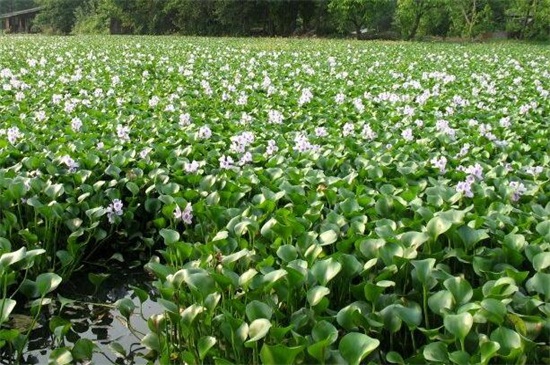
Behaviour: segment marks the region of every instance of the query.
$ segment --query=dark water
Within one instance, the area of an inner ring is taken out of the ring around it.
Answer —
[[[57,347],[56,339],[49,329],[48,319],[55,315],[71,322],[71,328],[65,337],[65,345],[71,348],[78,339],[83,338],[93,341],[99,348],[92,360],[92,364],[144,364],[148,362],[139,355],[147,352],[140,343],[140,339],[143,335],[136,336],[129,331],[126,322],[117,309],[112,306],[118,299],[131,298],[137,307],[130,319],[132,328],[144,334],[148,333],[146,320],[141,317],[139,309],[141,307],[145,319],[162,312],[161,306],[149,299],[142,306],[130,286],[136,286],[154,295],[151,285],[151,280],[142,269],[129,271],[123,269],[111,271],[109,278],[104,281],[96,292],[94,287],[89,281],[86,274],[75,274],[59,291],[62,296],[76,301],[72,304],[67,304],[60,313],[59,302],[52,305],[49,316],[44,317],[39,327],[32,331],[26,352],[23,357],[23,364],[47,364],[51,351]],[[114,342],[119,343],[127,354],[126,358],[118,357],[109,345]],[[0,353],[0,364],[10,364],[9,359],[3,359]]]

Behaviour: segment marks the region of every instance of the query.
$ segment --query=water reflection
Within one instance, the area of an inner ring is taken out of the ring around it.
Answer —
[[[52,305],[48,318],[44,317],[40,326],[31,332],[28,345],[22,360],[22,364],[47,364],[49,356],[52,350],[59,346],[58,341],[49,329],[49,320],[53,316],[57,315],[70,322],[71,326],[65,337],[65,345],[71,347],[81,338],[92,340],[99,348],[99,352],[95,353],[91,363],[98,364],[144,364],[148,362],[139,356],[144,350],[139,339],[128,330],[125,320],[112,305],[117,300],[127,297],[131,298],[139,309],[140,303],[130,286],[136,286],[148,291],[150,295],[154,293],[150,283],[150,279],[143,270],[126,272],[121,269],[112,272],[110,277],[104,281],[96,292],[94,286],[88,281],[86,273],[77,274],[61,288],[60,293],[63,297],[74,299],[74,303],[66,304],[60,314],[59,309],[59,303]],[[144,318],[148,318],[154,314],[162,312],[161,306],[149,299],[142,307]],[[143,333],[147,332],[147,323],[139,314],[138,308],[131,320],[132,327]],[[108,346],[114,342],[118,342],[129,356],[123,359],[118,357]],[[13,358],[9,359],[0,351],[0,364],[10,364]]]

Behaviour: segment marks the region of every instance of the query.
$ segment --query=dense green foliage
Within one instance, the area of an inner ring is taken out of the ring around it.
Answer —
[[[88,262],[139,257],[154,281],[152,292],[136,287],[132,296],[113,303],[145,350],[125,348],[113,341],[106,355],[130,360],[135,356],[163,363],[271,364],[278,363],[383,363],[508,364],[548,362],[550,275],[550,97],[550,56],[548,47],[511,44],[475,45],[272,39],[268,40],[130,36],[126,37],[11,37],[0,43],[0,358],[22,357],[33,325],[24,331],[12,325],[13,312],[26,313],[50,330],[54,339],[49,356],[54,364],[89,360],[100,344],[75,336],[76,324],[62,319],[71,301],[54,296],[58,286]],[[141,303],[156,301],[158,312],[148,317],[145,332],[133,331]],[[104,276],[90,275],[92,282],[99,287]]]
[[[277,36],[306,35],[346,35],[352,32],[359,38],[397,38],[410,39],[427,36],[476,38],[491,32],[507,31],[513,38],[538,39],[550,39],[550,0],[277,0],[210,0],[206,1],[184,0],[34,0],[36,5],[43,5],[47,7],[36,21],[37,28],[62,33],[106,33],[110,31],[137,34],[162,34],[177,33],[193,35],[254,35]],[[31,0],[0,0],[0,13],[13,8],[21,9],[30,4]]]

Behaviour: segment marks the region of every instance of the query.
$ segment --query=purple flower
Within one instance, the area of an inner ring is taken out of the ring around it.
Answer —
[[[459,182],[456,187],[456,191],[463,194],[463,195],[467,197],[472,198],[474,195],[471,189],[471,188],[473,181],[469,181],[467,180],[465,181]]]
[[[232,157],[224,155],[219,158],[220,168],[223,169],[230,169],[234,167],[234,161]]]
[[[108,220],[111,224],[115,222],[116,215],[117,216],[121,216],[123,213],[122,208],[123,210],[123,204],[121,200],[119,199],[114,199],[108,207],[106,208]]]
[[[512,181],[509,183],[509,187],[510,187],[512,191],[512,195],[511,199],[513,202],[517,202],[520,198],[521,196],[525,194],[527,190],[526,189],[523,183],[521,183],[516,181]]]
[[[410,128],[406,128],[408,129],[403,130],[401,134],[402,137],[407,141],[413,141],[414,137],[413,136],[412,129]]]
[[[443,174],[446,172],[446,168],[447,160],[445,156],[441,156],[439,159],[434,157],[430,161],[433,166],[439,169],[441,174]]]
[[[193,215],[192,213],[193,211],[191,203],[188,203],[182,212],[181,208],[177,205],[176,208],[174,212],[174,218],[177,220],[181,220],[186,224],[192,224]]]

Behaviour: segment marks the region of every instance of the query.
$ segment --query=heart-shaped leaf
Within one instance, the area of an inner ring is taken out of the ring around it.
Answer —
[[[338,347],[341,355],[350,365],[358,365],[362,360],[376,349],[380,345],[380,341],[361,333],[352,332],[345,335],[341,340]]]
[[[473,323],[473,319],[472,315],[468,312],[464,312],[457,314],[448,314],[444,316],[444,325],[446,330],[454,336],[461,341],[463,341],[472,328]]]
[[[250,323],[248,333],[250,338],[246,343],[256,342],[261,339],[265,337],[268,333],[272,325],[270,321],[264,318],[260,318],[255,320]]]
[[[340,272],[343,266],[337,261],[331,257],[327,259],[318,261],[311,267],[311,272],[317,280],[320,285],[324,286]]]

